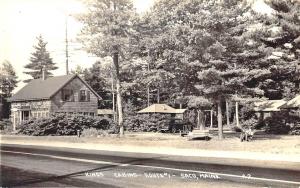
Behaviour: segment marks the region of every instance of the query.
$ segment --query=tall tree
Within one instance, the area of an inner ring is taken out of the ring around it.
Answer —
[[[111,93],[111,75],[105,75],[111,71],[112,70],[107,70],[106,67],[101,64],[102,63],[98,61],[94,63],[91,68],[83,70],[83,77],[86,82],[96,91],[98,95],[102,97],[102,99],[98,106],[101,108],[109,108],[111,105],[108,104],[112,101],[110,93]]]
[[[51,78],[52,74],[50,71],[55,70],[59,67],[56,67],[52,60],[49,53],[46,48],[47,42],[46,43],[41,35],[37,37],[37,45],[33,46],[34,50],[35,51],[31,54],[30,61],[32,62],[26,65],[25,66],[26,69],[30,69],[30,71],[25,71],[24,73],[29,75],[34,79],[37,79],[42,77],[42,71],[44,66],[45,68],[46,76]],[[28,82],[33,79],[31,79],[28,79],[23,82]]]
[[[17,78],[16,73],[13,67],[9,61],[6,60],[1,63],[0,68],[0,109],[0,119],[3,118],[7,118],[9,117],[9,113],[10,107],[8,102],[7,99],[12,96],[12,92],[17,85]]]
[[[87,3],[88,7],[88,12],[80,17],[79,19],[83,24],[82,34],[81,40],[83,44],[88,52],[94,54],[99,57],[111,56],[113,60],[116,76],[116,92],[117,96],[118,116],[118,123],[120,127],[120,135],[123,136],[124,134],[123,120],[122,101],[121,93],[120,72],[120,63],[126,60],[126,56],[128,53],[128,47],[130,43],[130,34],[132,31],[132,20],[135,14],[134,8],[132,2],[129,0],[95,0]]]

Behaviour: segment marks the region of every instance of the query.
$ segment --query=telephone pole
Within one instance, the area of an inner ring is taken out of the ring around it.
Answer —
[[[66,47],[65,51],[66,57],[66,75],[70,74],[69,73],[68,56],[69,58],[68,51],[68,37],[67,22],[68,16],[66,17],[65,28],[65,39]]]

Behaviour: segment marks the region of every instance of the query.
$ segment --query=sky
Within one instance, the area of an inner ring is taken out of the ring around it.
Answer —
[[[13,65],[20,81],[17,88],[13,91],[16,92],[26,84],[21,81],[31,77],[23,73],[25,70],[24,65],[30,63],[29,59],[32,52],[34,52],[33,46],[37,43],[36,37],[42,35],[45,41],[48,42],[47,49],[49,51],[53,61],[60,68],[52,72],[55,75],[62,75],[66,73],[65,66],[65,25],[67,19],[69,47],[69,70],[75,69],[76,66],[79,65],[85,68],[90,67],[98,58],[81,50],[81,44],[77,42],[76,38],[80,31],[82,25],[71,16],[85,11],[85,8],[81,0],[0,0],[0,63],[7,60]],[[132,0],[138,12],[142,13],[151,7],[153,0]]]

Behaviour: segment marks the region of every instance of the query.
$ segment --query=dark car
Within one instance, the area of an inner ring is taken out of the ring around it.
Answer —
[[[188,134],[189,131],[192,131],[193,128],[191,124],[180,119],[172,119],[169,124],[168,131],[172,133],[175,133],[180,132],[182,134]]]

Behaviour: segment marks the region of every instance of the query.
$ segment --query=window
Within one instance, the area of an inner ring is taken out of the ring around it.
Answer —
[[[94,116],[94,113],[90,113],[90,116]]]
[[[65,101],[74,101],[74,97],[73,90],[69,89],[63,89],[62,92],[62,100]]]
[[[87,116],[89,113],[88,112],[84,112],[84,116]]]
[[[90,92],[85,90],[80,90],[79,97],[79,101],[81,102],[85,102],[90,101]]]

